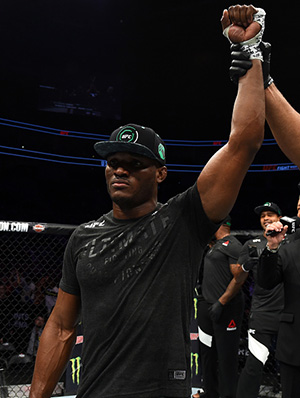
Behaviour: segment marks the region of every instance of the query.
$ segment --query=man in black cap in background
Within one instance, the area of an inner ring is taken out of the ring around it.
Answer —
[[[244,298],[241,288],[243,283],[236,281],[233,276],[234,266],[237,262],[242,245],[230,232],[231,228],[231,219],[229,215],[215,233],[215,242],[212,243],[203,260],[202,282],[200,280],[201,290],[198,299],[198,318],[201,366],[205,393],[209,398],[230,397],[235,397],[238,369],[238,350],[243,316]]]
[[[68,361],[76,336],[76,326],[81,315],[84,335],[81,379],[77,396],[83,398],[104,398],[121,396],[127,398],[189,397],[191,392],[190,367],[190,323],[194,289],[198,275],[203,251],[221,222],[231,210],[238,194],[242,181],[262,142],[264,129],[264,100],[261,61],[253,58],[253,66],[245,78],[240,80],[237,96],[234,107],[229,141],[208,162],[193,186],[162,204],[157,202],[158,185],[163,182],[167,174],[164,142],[152,129],[134,124],[124,125],[112,133],[109,141],[96,143],[95,148],[100,157],[107,160],[105,172],[108,192],[112,201],[112,210],[95,221],[89,222],[78,227],[71,236],[65,253],[62,278],[56,304],[41,337],[30,394],[31,398],[49,398]]]
[[[271,290],[267,290],[261,287],[257,282],[257,276],[258,258],[264,249],[267,241],[266,236],[266,227],[273,222],[279,221],[282,216],[281,210],[277,204],[272,202],[267,202],[262,205],[258,206],[254,209],[255,213],[259,216],[263,233],[253,239],[248,240],[244,244],[238,260],[238,266],[239,270],[235,275],[237,282],[242,282],[246,280],[250,271],[253,276],[254,288],[252,296],[250,314],[248,326],[248,343],[249,355],[239,378],[236,398],[255,398],[258,396],[263,374],[263,368],[269,356],[270,349],[274,344],[278,331],[280,314],[283,308],[283,285],[280,284]]]

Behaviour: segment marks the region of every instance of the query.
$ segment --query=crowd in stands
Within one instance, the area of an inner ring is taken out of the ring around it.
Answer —
[[[0,328],[0,343],[2,346],[2,351],[9,347],[9,352],[16,354],[26,354],[35,357],[40,337],[44,326],[51,312],[56,300],[58,290],[57,281],[48,275],[43,276],[35,282],[34,280],[28,280],[22,273],[20,269],[14,268],[9,275],[1,275],[0,282],[0,317],[1,321]]]

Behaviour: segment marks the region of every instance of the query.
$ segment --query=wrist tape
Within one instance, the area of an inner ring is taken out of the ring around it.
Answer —
[[[264,10],[260,8],[257,8],[258,12],[253,15],[253,21],[259,23],[261,27],[260,31],[257,34],[257,35],[250,39],[239,43],[241,46],[241,50],[247,52],[250,56],[249,60],[250,59],[260,59],[263,63],[263,55],[261,50],[259,46],[262,40],[263,35],[265,27],[265,16],[266,14]],[[232,43],[228,35],[229,30],[232,25],[232,24],[223,30],[223,35],[228,38],[231,44]]]

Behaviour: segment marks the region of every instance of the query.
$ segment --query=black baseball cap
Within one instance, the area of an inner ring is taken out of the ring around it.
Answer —
[[[166,165],[166,146],[164,142],[160,137],[153,129],[139,125],[130,123],[115,130],[111,135],[109,141],[102,141],[98,142],[93,146],[102,159],[106,159],[110,154],[118,152],[132,152],[158,161],[162,165]]]
[[[264,204],[259,206],[255,207],[254,212],[258,215],[259,215],[264,211],[271,211],[275,213],[279,216],[283,215],[281,210],[277,204],[273,202],[265,202]]]

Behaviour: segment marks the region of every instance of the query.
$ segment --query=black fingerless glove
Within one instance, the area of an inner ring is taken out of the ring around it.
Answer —
[[[219,300],[217,301],[208,308],[210,316],[213,321],[218,322],[220,318],[223,311],[224,306]]]
[[[250,58],[250,54],[245,51],[242,51],[241,48],[240,44],[232,44],[230,48],[231,52],[231,60],[232,58],[231,65],[229,71],[230,80],[237,84],[239,80],[240,77],[244,76],[247,72],[252,66],[252,61],[248,58]]]
[[[257,256],[257,258],[249,257],[242,265],[242,269],[246,272],[248,272],[253,269],[254,266],[257,265],[258,265],[258,260],[259,260]]]
[[[249,58],[249,54],[246,52],[241,50],[240,44],[232,44],[230,50],[231,48],[231,59],[232,57],[231,65],[229,71],[230,78],[233,82],[237,84],[240,77],[244,76],[247,72],[252,66],[252,62]],[[274,82],[270,74],[271,47],[271,43],[261,42],[260,47],[262,51],[263,57],[262,67],[263,71],[264,88],[266,89],[268,87]]]

